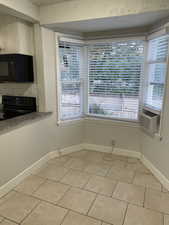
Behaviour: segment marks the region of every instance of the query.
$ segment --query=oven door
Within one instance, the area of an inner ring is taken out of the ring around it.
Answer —
[[[20,109],[5,108],[4,111],[4,119],[9,119],[15,117],[16,117],[27,114],[32,113],[32,110]]]
[[[2,60],[0,60],[0,82],[8,82],[15,81],[15,64],[13,60],[8,61]]]

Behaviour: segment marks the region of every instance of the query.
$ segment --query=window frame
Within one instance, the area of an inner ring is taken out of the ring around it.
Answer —
[[[65,42],[75,44],[84,45],[84,42],[78,39],[72,39],[62,36],[64,37],[57,37],[56,45],[57,45],[56,49],[57,49],[56,55],[57,61],[57,82],[58,86],[57,95],[58,102],[57,107],[58,108],[57,112],[58,116],[57,115],[58,123],[58,124],[62,122],[66,122],[73,121],[73,120],[77,121],[81,118],[83,117],[83,89],[84,89],[83,84],[84,80],[83,82],[83,65],[80,60],[80,76],[79,81],[76,82],[80,84],[80,114],[76,116],[71,116],[67,118],[63,118],[61,117],[62,111],[61,113],[62,108],[62,104],[61,100],[62,96],[62,86],[61,77],[60,60],[60,52],[59,48],[60,42]],[[80,58],[82,57],[83,51],[83,47],[82,45],[82,49],[80,52]],[[73,82],[71,83],[77,83],[75,82],[77,81]]]
[[[163,113],[164,109],[164,103],[166,92],[167,74],[169,70],[169,43],[168,46],[168,51],[167,49],[168,54],[166,59],[165,61],[155,60],[148,60],[149,50],[149,41],[153,40],[154,39],[159,38],[163,36],[167,35],[167,34],[161,31],[153,34],[149,36],[148,37],[146,41],[146,51],[144,67],[145,66],[144,80],[144,84],[143,93],[142,92],[143,97],[142,108],[155,114],[160,115]],[[162,103],[161,109],[159,109],[159,110],[154,107],[150,105],[146,104],[147,92],[148,92],[149,80],[149,66],[157,64],[158,63],[165,63],[166,65],[166,71],[164,85],[164,91]]]

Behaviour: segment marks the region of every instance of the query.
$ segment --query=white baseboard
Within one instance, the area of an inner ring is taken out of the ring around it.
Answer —
[[[77,144],[79,145],[74,145],[67,147],[66,147],[62,149],[58,149],[54,151],[50,152],[50,159],[61,156],[61,155],[65,155],[69,154],[73,152],[79,151],[83,149],[83,145],[81,144]]]
[[[79,151],[83,149],[83,144],[77,144],[79,145],[74,145],[64,148],[60,150],[61,155],[64,155]]]
[[[52,159],[56,157],[59,157],[60,154],[58,150],[54,150],[56,151],[51,151],[49,154],[49,158]]]
[[[50,153],[48,153],[39,160],[23,171],[15,177],[9,181],[5,184],[0,187],[0,197],[4,196],[6,194],[10,191],[17,185],[27,177],[32,174],[36,172],[37,170],[41,168],[47,163],[50,158]]]
[[[108,153],[112,151],[112,147],[108,146],[97,145],[93,144],[84,143],[82,144],[83,148],[83,149],[95,151],[103,152]]]
[[[69,154],[73,152],[79,151],[85,149],[93,151],[106,152],[111,152],[112,150],[113,149],[109,146],[104,146],[84,143],[82,144],[75,145],[58,150],[50,152],[44,156],[42,158],[26,169],[18,175],[2,186],[0,188],[0,197],[1,197],[7,193],[28,176],[34,173],[39,169],[45,165],[51,158],[58,157],[61,155],[59,154],[64,155]],[[169,189],[169,181],[154,165],[139,152],[127,150],[128,149],[115,148],[114,150],[114,154],[137,158],[141,159],[142,162],[153,174],[162,184],[168,191]]]
[[[111,153],[112,151],[112,147],[110,146],[105,146],[92,144],[88,144],[84,143],[83,145],[83,149],[91,150],[96,151],[108,153]],[[125,149],[117,148],[115,146],[113,153],[119,155],[125,156],[139,158],[140,160],[141,156],[141,153],[139,152],[129,150]]]
[[[141,160],[142,162],[152,173],[159,181],[169,192],[169,180],[155,167],[143,154]]]
[[[141,157],[141,153],[136,151],[129,150],[127,149],[115,148],[114,150],[114,154],[125,156],[130,157],[136,158],[140,159]]]

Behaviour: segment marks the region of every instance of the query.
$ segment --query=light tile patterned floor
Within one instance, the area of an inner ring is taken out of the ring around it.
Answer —
[[[0,199],[0,225],[14,225],[18,224],[23,225],[169,225],[169,193],[142,163],[137,159],[97,152],[85,150],[57,158],[51,159],[46,166],[36,174],[30,176],[21,183],[5,196]]]

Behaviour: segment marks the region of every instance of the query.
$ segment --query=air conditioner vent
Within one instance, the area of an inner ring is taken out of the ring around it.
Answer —
[[[140,120],[141,126],[143,130],[144,131],[149,134],[152,135],[153,135],[158,132],[159,122],[159,115],[158,115],[146,110],[143,110],[142,115],[141,113]]]

